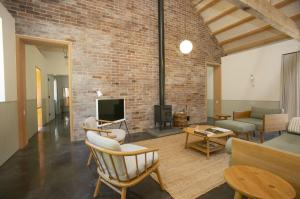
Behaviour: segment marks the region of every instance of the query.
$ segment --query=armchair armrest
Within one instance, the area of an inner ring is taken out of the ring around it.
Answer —
[[[82,128],[83,128],[85,132],[90,131],[94,131],[98,133],[98,134],[101,133],[105,133],[107,134],[106,137],[110,138],[114,139],[112,138],[116,138],[116,134],[115,136],[111,130],[107,130],[95,128],[88,128],[83,125],[82,124]]]
[[[86,139],[85,142],[85,144],[94,148],[100,152],[103,152],[111,155],[120,156],[131,156],[143,154],[148,153],[155,152],[159,150],[158,148],[149,148],[133,151],[115,151],[107,149],[101,148],[91,143]]]
[[[265,116],[264,114],[263,124],[263,128],[264,132],[265,132],[283,131],[287,129],[288,121],[288,114],[266,114]]]
[[[233,112],[233,120],[239,119],[242,118],[249,118],[251,114],[251,111],[240,111],[236,112]]]

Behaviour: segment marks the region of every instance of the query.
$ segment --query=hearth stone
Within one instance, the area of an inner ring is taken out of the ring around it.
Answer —
[[[146,129],[146,133],[147,133],[153,136],[158,137],[162,137],[171,135],[176,134],[183,133],[183,130],[180,128],[172,127],[174,128],[167,128],[163,129],[157,128]]]

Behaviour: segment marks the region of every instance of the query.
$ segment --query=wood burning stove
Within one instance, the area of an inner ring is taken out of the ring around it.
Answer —
[[[172,120],[172,106],[170,105],[162,105],[164,106],[159,105],[155,105],[154,107],[155,119],[155,128],[157,123],[158,123],[160,129],[165,128],[167,127],[172,128],[173,125]]]
[[[157,123],[159,124],[159,128],[162,129],[162,128],[166,128],[168,123],[168,127],[172,128],[172,106],[170,105],[165,105],[165,101],[164,97],[165,91],[165,66],[164,35],[164,0],[158,0],[158,15],[159,13],[158,19],[159,41],[159,105],[154,105],[154,110],[155,128]]]

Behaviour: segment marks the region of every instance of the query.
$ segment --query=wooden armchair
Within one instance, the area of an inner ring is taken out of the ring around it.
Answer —
[[[158,168],[159,166],[158,149],[150,149],[136,145],[130,144],[126,144],[120,145],[120,143],[114,140],[101,136],[96,133],[92,131],[87,131],[87,137],[85,143],[90,149],[95,160],[97,164],[97,171],[99,175],[93,197],[97,197],[99,195],[100,187],[101,183],[104,183],[117,192],[121,195],[121,199],[126,199],[126,192],[127,188],[133,186],[142,181],[145,177],[149,176],[152,172],[156,173],[159,182],[162,190],[164,189]]]
[[[253,107],[251,111],[233,112],[233,120],[234,120],[242,122],[251,123],[256,125],[256,130],[260,132],[260,140],[262,144],[264,141],[264,133],[270,132],[274,132],[278,131],[281,135],[281,132],[286,130],[287,129],[288,119],[288,115],[283,113],[279,113],[282,111],[280,109],[276,110],[277,109],[269,109],[259,108]]]
[[[117,141],[121,143],[121,144],[124,143],[125,138],[126,134],[124,130],[120,129],[103,129],[105,126],[106,128],[113,124],[114,123],[109,121],[103,120],[98,120],[94,117],[90,117],[86,119],[82,126],[86,134],[89,131],[93,131],[97,133],[102,136],[117,140]],[[89,166],[91,162],[92,158],[92,153],[90,153],[87,163],[87,166]],[[97,124],[100,123],[100,125]]]

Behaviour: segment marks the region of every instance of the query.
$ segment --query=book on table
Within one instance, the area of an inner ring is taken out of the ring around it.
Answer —
[[[230,130],[218,127],[211,127],[213,128],[209,128],[205,130],[197,130],[197,129],[194,131],[195,133],[200,135],[209,137],[219,134],[225,133],[229,131],[230,131]]]

